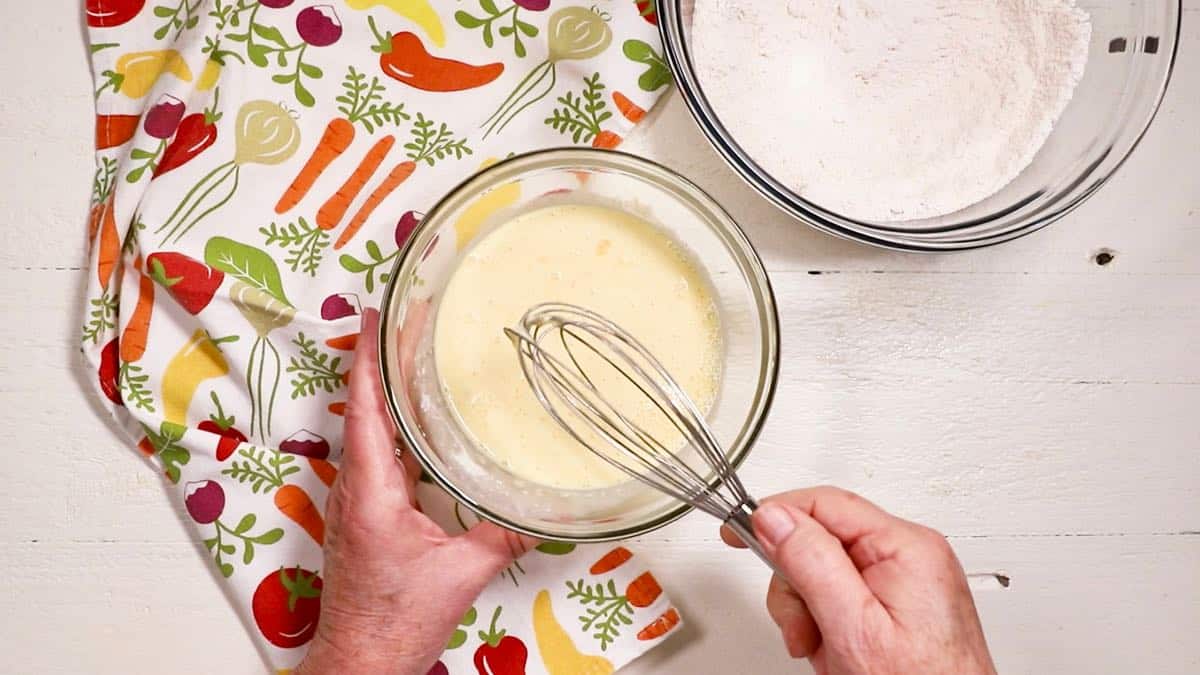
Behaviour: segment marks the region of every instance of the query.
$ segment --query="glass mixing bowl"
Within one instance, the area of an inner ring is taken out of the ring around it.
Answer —
[[[896,222],[871,222],[844,217],[800,196],[768,174],[743,150],[714,113],[694,69],[690,36],[692,0],[660,0],[658,7],[660,28],[668,61],[680,91],[699,127],[731,167],[758,192],[795,218],[829,233],[879,246],[904,250],[941,251],[973,248],[996,244],[1036,231],[1068,213],[1104,184],[1129,155],[1150,125],[1166,89],[1176,54],[1182,10],[1181,0],[1080,0],[1079,6],[1091,15],[1092,32],[1086,71],[1064,113],[1032,163],[1014,180],[994,195],[963,210],[942,217]]]
[[[389,408],[405,443],[435,482],[476,513],[510,529],[542,538],[571,541],[602,541],[628,537],[660,527],[685,514],[690,508],[634,481],[596,490],[565,490],[528,481],[499,466],[461,424],[441,386],[434,356],[434,329],[439,303],[460,258],[495,226],[529,210],[563,203],[601,205],[629,212],[661,228],[692,256],[711,282],[720,317],[723,342],[723,371],[719,393],[708,419],[735,467],[744,459],[761,428],[775,388],[778,363],[778,322],[774,299],[765,270],[745,235],[715,201],[688,181],[658,164],[623,153],[585,149],[556,149],[518,156],[491,166],[456,187],[420,222],[404,247],[391,274],[382,303],[380,361]]]

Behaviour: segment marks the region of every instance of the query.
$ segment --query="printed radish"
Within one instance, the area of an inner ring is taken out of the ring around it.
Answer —
[[[316,573],[297,566],[292,569],[281,568],[268,574],[257,586],[252,598],[252,613],[258,628],[266,640],[277,647],[286,649],[298,647],[310,641],[315,634],[320,612],[320,598],[324,582]]]
[[[101,28],[118,26],[128,22],[138,15],[145,5],[145,0],[87,0],[86,5],[87,26]]]
[[[279,450],[286,453],[320,459],[328,457],[330,450],[330,445],[324,437],[302,428],[279,443]]]
[[[155,281],[166,288],[173,299],[192,315],[196,315],[208,305],[224,280],[224,273],[186,255],[172,252],[155,252],[146,259],[148,273]]]
[[[216,90],[211,106],[202,112],[190,114],[181,120],[175,133],[175,137],[162,154],[161,160],[153,173],[154,177],[160,176],[185,164],[193,159],[217,141],[217,128],[216,123],[223,116],[215,110],[219,99],[219,90]]]
[[[215,390],[209,394],[216,407],[216,414],[210,414],[209,419],[201,422],[196,426],[200,430],[215,434],[219,437],[217,443],[215,455],[218,461],[223,461],[229,458],[241,443],[247,442],[247,437],[233,426],[235,422],[235,417],[225,415]]]
[[[299,35],[306,43],[315,47],[322,47],[334,44],[341,38],[343,31],[341,23],[332,6],[328,5],[317,5],[302,10],[296,17],[296,28]]]
[[[351,316],[358,316],[361,312],[361,306],[356,294],[346,293],[329,295],[322,303],[320,311],[322,319],[330,321]]]
[[[185,113],[185,104],[177,98],[168,94],[163,94],[146,115],[142,127],[149,136],[159,139],[167,139],[174,135]]]
[[[226,498],[223,488],[216,482],[209,480],[190,482],[185,485],[185,506],[188,513],[195,522],[202,524],[207,524],[215,521],[222,515],[226,502]]]

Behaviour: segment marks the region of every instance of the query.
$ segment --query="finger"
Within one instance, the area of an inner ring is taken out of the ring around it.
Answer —
[[[841,541],[858,569],[862,570],[890,556],[903,545],[911,542],[914,529],[912,524],[889,513],[857,494],[832,486],[822,486],[778,494],[764,499],[763,503],[775,502],[788,504],[805,512]]]
[[[762,502],[781,502],[804,511],[845,544],[852,544],[854,540],[873,531],[893,527],[902,521],[856,493],[832,486],[820,486],[782,493],[766,498]]]
[[[766,604],[768,613],[780,629],[788,653],[795,658],[804,658],[812,655],[820,645],[821,635],[817,625],[805,603],[785,579],[777,575],[773,575],[767,593]]]
[[[372,308],[363,312],[361,333],[357,343],[349,384],[349,398],[346,409],[344,449],[341,470],[347,480],[369,486],[383,486],[404,491],[408,497],[404,471],[395,458],[395,430],[386,408],[378,366],[378,312]]]
[[[735,548],[747,548],[746,543],[726,525],[722,525],[720,528],[720,536],[724,543]]]
[[[783,503],[768,502],[757,508],[752,517],[755,533],[768,554],[785,574],[790,584],[805,602],[822,633],[828,638],[836,634],[847,634],[858,622],[864,610],[876,600],[838,539],[804,511]]]

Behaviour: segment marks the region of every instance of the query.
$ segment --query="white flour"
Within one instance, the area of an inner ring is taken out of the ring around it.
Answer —
[[[742,147],[771,174],[816,204],[855,219],[896,221],[945,215],[975,203],[999,191],[1029,164],[1065,108],[1084,70],[1090,36],[1089,16],[1067,0],[696,0],[693,28],[694,52],[701,84],[719,117]]]

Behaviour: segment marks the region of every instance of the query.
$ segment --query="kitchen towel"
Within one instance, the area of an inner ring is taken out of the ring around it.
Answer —
[[[419,218],[447,189],[488,163],[517,152],[565,144],[615,147],[668,85],[651,0],[85,0],[96,92],[96,171],[92,191],[88,298],[81,342],[93,379],[116,419],[165,481],[272,667],[283,671],[296,665],[315,630],[320,604],[324,501],[340,455],[345,386],[362,307],[376,305],[399,248]],[[681,619],[643,563],[621,547],[579,547],[548,542],[493,580],[454,634],[435,672],[546,673],[553,675],[611,672],[669,635]],[[423,503],[452,527],[470,516],[428,488]]]

